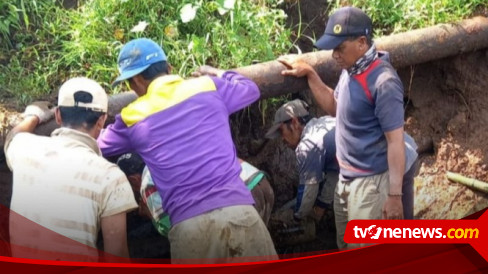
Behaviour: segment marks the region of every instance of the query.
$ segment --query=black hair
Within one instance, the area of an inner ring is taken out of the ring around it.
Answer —
[[[80,128],[82,127],[87,130],[91,130],[95,125],[101,116],[105,114],[104,112],[93,111],[92,109],[77,106],[73,107],[59,106],[59,108],[63,126],[74,128]]]
[[[305,125],[312,119],[312,116],[310,115],[306,115],[304,116],[298,117],[298,121],[299,119],[300,124]]]
[[[297,117],[297,119],[301,125],[305,126],[312,118],[312,116],[308,114],[303,116]],[[283,122],[288,128],[291,132],[291,123],[292,119],[289,119]]]
[[[165,61],[162,61],[151,64],[147,69],[140,73],[144,79],[148,80],[152,80],[159,76],[163,74],[169,74],[169,66],[167,62]]]
[[[134,174],[142,174],[143,170],[144,170],[145,164],[143,160],[138,154],[134,153],[128,153],[121,155],[117,160],[117,164],[121,170],[125,173],[126,177]]]

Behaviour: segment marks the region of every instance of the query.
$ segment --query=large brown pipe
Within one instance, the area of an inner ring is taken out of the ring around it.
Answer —
[[[400,68],[423,63],[480,49],[488,48],[488,17],[476,17],[453,24],[443,24],[384,37],[375,40],[378,49],[389,51],[392,64],[395,68]],[[268,98],[308,89],[308,85],[305,78],[299,79],[292,77],[283,77],[280,73],[285,67],[276,60],[235,69],[240,73],[254,80],[261,89],[261,98]],[[330,51],[319,51],[304,54],[300,57],[317,71],[325,83],[331,86],[335,86],[341,70],[335,64]]]
[[[484,48],[488,48],[488,18],[482,17],[477,17],[454,24],[443,24],[384,37],[376,40],[377,49],[389,51],[393,67],[399,68],[427,62]],[[261,90],[261,99],[268,98],[308,89],[308,84],[304,78],[284,77],[279,73],[285,68],[280,62],[274,61],[267,62],[239,68],[235,70],[255,81]],[[333,87],[338,78],[340,70],[335,64],[330,51],[319,51],[300,55],[304,60],[316,69],[324,82]],[[109,96],[109,122],[113,121],[113,117],[125,106],[136,99],[136,95],[132,92]],[[57,125],[52,121],[46,124],[38,126],[36,133],[48,136]],[[0,140],[3,145],[3,133]]]

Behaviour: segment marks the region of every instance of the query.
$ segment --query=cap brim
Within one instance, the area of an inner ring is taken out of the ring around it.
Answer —
[[[328,34],[324,34],[314,45],[316,47],[320,49],[327,50],[332,50],[339,46],[342,43],[349,37],[345,36],[337,36]]]
[[[121,82],[131,78],[142,72],[147,69],[150,65],[150,64],[143,67],[137,68],[138,69],[128,70],[124,71],[121,75],[117,77],[115,81],[112,83],[112,87],[114,87],[121,83]]]
[[[278,130],[282,124],[280,123],[273,125],[268,131],[265,135],[266,138],[270,139],[274,139],[279,137],[280,136],[280,132],[279,134]]]

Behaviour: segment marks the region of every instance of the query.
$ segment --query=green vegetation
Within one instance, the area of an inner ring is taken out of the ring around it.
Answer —
[[[0,99],[13,98],[20,106],[38,98],[45,98],[69,77],[82,75],[91,77],[100,82],[111,92],[120,92],[119,88],[113,91],[109,85],[117,75],[116,60],[120,47],[129,40],[138,37],[150,37],[163,46],[176,73],[186,76],[199,65],[208,64],[224,68],[232,68],[270,60],[293,49],[293,41],[290,41],[291,31],[285,27],[286,14],[278,7],[283,4],[283,0],[182,0],[80,0],[78,9],[65,10],[60,5],[61,0],[2,0],[0,4]],[[410,0],[398,1],[376,0],[360,0],[342,1],[338,0],[332,3],[331,10],[348,3],[362,8],[373,17],[376,28],[376,35],[388,34],[445,22],[454,21],[467,17],[478,8],[488,6],[487,0]],[[280,100],[261,102],[260,108],[264,110]],[[300,22],[296,27],[298,36],[302,35],[300,27],[308,22]]]
[[[276,1],[263,2],[234,0],[205,1],[153,0],[82,0],[78,9],[65,11],[56,0],[33,1],[21,0],[5,0],[0,5],[0,97],[14,97],[21,104],[25,104],[36,98],[41,98],[57,88],[61,82],[70,77],[82,75],[90,77],[104,84],[107,90],[111,90],[110,84],[117,74],[116,61],[120,47],[129,40],[139,37],[149,37],[161,44],[165,50],[171,63],[179,74],[186,76],[198,66],[208,64],[225,68],[231,68],[274,59],[281,54],[288,52],[293,45],[289,39],[290,33],[284,26],[286,16],[282,10],[276,8]]]
[[[376,36],[381,36],[387,34],[402,32],[414,29],[422,28],[441,23],[455,22],[468,17],[478,8],[484,7],[488,7],[488,0],[405,0],[401,1],[381,0],[336,0],[331,12],[340,7],[346,5],[350,5],[358,7],[364,10],[372,18]]]

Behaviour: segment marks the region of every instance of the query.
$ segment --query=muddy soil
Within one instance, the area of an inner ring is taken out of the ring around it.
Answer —
[[[484,181],[488,181],[488,85],[488,49],[483,49],[478,51],[398,70],[405,88],[406,131],[413,136],[419,146],[421,165],[415,184],[415,219],[459,219],[484,208],[488,207],[488,195],[447,180],[445,176],[446,171],[451,171]],[[266,140],[263,135],[272,123],[275,110],[288,99],[301,98],[312,104],[312,113],[319,116],[324,114],[314,105],[308,90],[282,98],[272,99],[257,103],[231,117],[233,135],[240,157],[247,160],[270,175],[276,198],[275,209],[279,208],[295,197],[298,178],[295,168],[295,159],[294,152],[283,145],[280,140]],[[317,37],[322,34],[326,17],[326,1],[285,1],[283,7],[290,16],[288,21],[291,26],[295,26],[300,22],[308,22],[302,30],[308,36]],[[328,216],[317,228],[317,237],[314,241],[304,244],[285,244],[275,231],[271,231],[280,253],[293,253],[335,249],[335,239],[332,215]],[[0,203],[9,206],[11,191],[11,174],[6,167],[4,159],[0,159]],[[2,99],[0,103],[0,130],[4,130],[7,123],[11,123],[15,118],[12,114],[19,110],[15,103]],[[311,51],[312,47],[310,40],[303,38],[297,43],[303,52]],[[141,247],[138,257],[155,252]],[[0,222],[5,222],[9,218],[1,215]],[[486,15],[488,11],[479,11]]]
[[[488,178],[488,134],[486,130],[488,126],[488,50],[484,49],[473,53],[461,55],[436,62],[415,67],[402,71],[403,78],[410,101],[407,110],[407,117],[406,129],[424,149],[419,177],[415,184],[416,190],[415,216],[420,219],[458,219],[488,207],[488,194],[473,190],[454,182],[448,181],[445,177],[446,171],[455,172],[487,182]],[[404,81],[409,78],[408,74],[413,75],[412,81]]]

